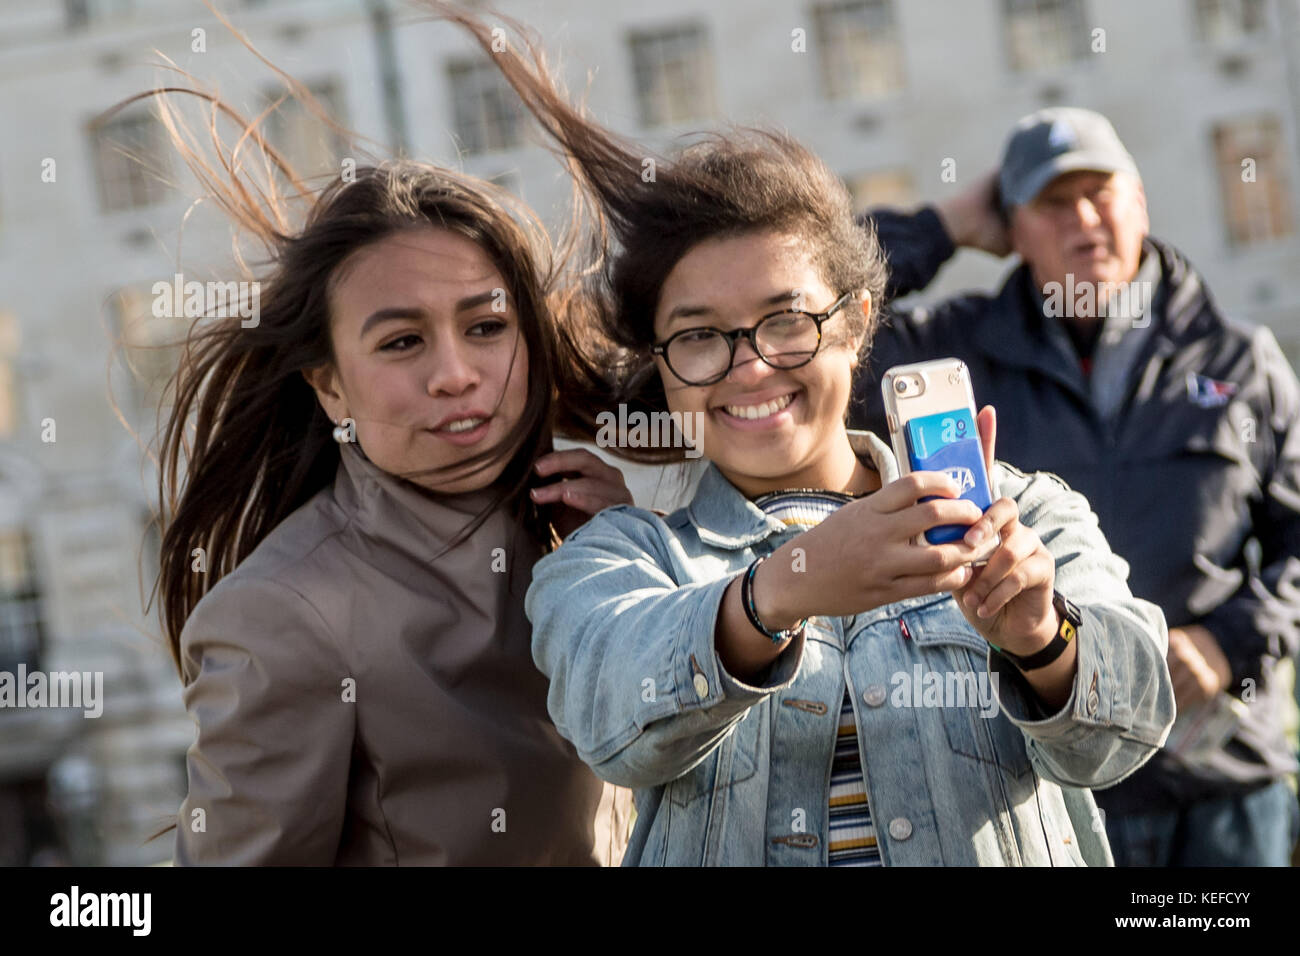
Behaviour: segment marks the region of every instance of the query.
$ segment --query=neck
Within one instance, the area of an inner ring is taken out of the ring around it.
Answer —
[[[832,448],[818,459],[804,467],[781,476],[761,477],[723,472],[724,476],[748,498],[754,498],[766,493],[796,488],[812,488],[858,495],[877,490],[882,486],[878,473],[863,463],[854,452],[846,430],[842,428],[832,443]]]

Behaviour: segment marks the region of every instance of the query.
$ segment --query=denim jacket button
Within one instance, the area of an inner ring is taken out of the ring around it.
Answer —
[[[706,698],[709,693],[709,685],[707,679],[703,674],[697,673],[694,677],[693,682],[694,688],[697,695],[701,700]]]
[[[863,696],[866,703],[872,707],[879,707],[884,703],[887,697],[887,692],[885,686],[878,684],[871,684],[865,690]]]
[[[897,817],[890,821],[889,830],[891,837],[898,840],[905,840],[909,838],[912,832],[912,824],[906,817]]]

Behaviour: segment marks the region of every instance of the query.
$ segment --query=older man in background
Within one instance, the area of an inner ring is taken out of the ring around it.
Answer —
[[[889,299],[924,288],[960,245],[1021,259],[997,294],[965,294],[931,308],[887,313],[855,387],[851,425],[887,433],[879,378],[893,365],[953,355],[969,365],[978,405],[996,406],[998,457],[1025,470],[1053,471],[1089,499],[1114,550],[1129,562],[1131,591],[1161,606],[1170,625],[1168,662],[1180,716],[1163,750],[1131,776],[1096,794],[1117,865],[1287,865],[1300,828],[1300,811],[1291,784],[1298,764],[1284,729],[1300,626],[1300,389],[1272,333],[1224,318],[1191,263],[1166,243],[1150,238],[1145,193],[1135,164],[1108,120],[1090,111],[1064,108],[1041,111],[1019,121],[1008,141],[1000,171],[952,201],[910,215],[881,211],[870,216],[890,260]],[[1101,700],[1097,716],[1124,719]]]

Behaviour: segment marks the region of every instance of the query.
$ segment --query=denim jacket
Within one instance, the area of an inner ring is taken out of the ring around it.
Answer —
[[[1089,789],[1112,786],[1144,763],[1163,744],[1175,715],[1164,616],[1154,604],[1134,598],[1127,587],[1128,565],[1111,551],[1085,498],[1048,473],[1026,474],[997,461],[992,477],[999,493],[1017,501],[1021,522],[1034,529],[1056,560],[1056,588],[1080,608],[1076,676],[1068,702],[1050,715],[1019,672],[986,644],[946,592],[916,597],[843,618],[815,617],[781,654],[758,684],[746,684],[725,671],[715,651],[715,624],[723,592],[738,573],[800,532],[765,514],[709,464],[689,505],[665,517],[626,505],[603,510],[536,565],[526,601],[536,663],[549,678],[548,709],[558,729],[601,778],[636,789],[637,819],[623,865],[825,865],[831,767],[846,682],[856,716],[859,750],[882,861],[885,865],[1114,865],[1100,814]],[[888,483],[899,476],[893,452],[873,433],[849,431],[855,451]],[[973,684],[984,686],[989,707],[976,702]]]

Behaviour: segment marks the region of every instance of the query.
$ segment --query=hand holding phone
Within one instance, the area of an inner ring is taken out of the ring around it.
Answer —
[[[989,462],[979,428],[968,370],[959,359],[942,359],[933,361],[893,367],[884,375],[882,386],[891,440],[902,476],[919,471],[937,471],[951,478],[960,490],[960,496],[975,503],[983,513],[998,496],[989,476]],[[923,538],[932,545],[960,540],[970,526],[944,525],[926,530]],[[996,550],[998,541],[988,551]]]

